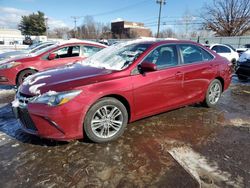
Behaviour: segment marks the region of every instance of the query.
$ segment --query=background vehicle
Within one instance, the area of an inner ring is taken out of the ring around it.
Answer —
[[[240,56],[240,57],[237,63],[236,69],[236,73],[239,79],[245,81],[249,78],[250,78],[250,50],[249,50],[245,52]]]
[[[158,41],[153,40],[149,41],[145,41],[139,40],[125,43],[121,43],[114,45],[99,52],[82,62],[71,65],[70,68],[62,67],[55,70],[53,69],[36,74],[30,77],[19,87],[16,99],[13,104],[15,113],[21,120],[24,130],[32,134],[36,134],[43,137],[61,140],[77,139],[86,136],[95,142],[105,142],[113,140],[119,137],[123,133],[128,122],[132,122],[139,119],[190,104],[202,102],[206,106],[211,107],[217,104],[222,92],[228,88],[231,80],[231,75],[230,62],[203,46],[193,42],[176,40]]]
[[[39,50],[36,52],[24,57],[18,58],[19,57],[10,59],[6,62],[0,64],[0,84],[9,85],[20,85],[26,77],[35,73],[46,69],[55,67],[69,63],[72,63],[86,58],[102,49],[107,46],[98,43],[87,41],[74,40],[70,40],[64,42],[58,43]]]
[[[33,44],[26,49],[25,50],[21,50],[15,51],[7,52],[0,54],[0,59],[1,61],[6,59],[9,58],[17,57],[18,56],[27,54],[34,53],[42,49],[52,45],[56,43],[57,42],[44,42],[42,43],[37,43]]]
[[[236,63],[239,58],[239,55],[233,47],[229,45],[225,44],[211,44],[209,48],[217,53],[221,56],[224,57],[234,64]]]

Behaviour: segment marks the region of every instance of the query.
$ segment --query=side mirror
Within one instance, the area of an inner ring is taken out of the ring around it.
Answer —
[[[138,69],[140,73],[151,72],[156,71],[157,70],[157,66],[154,64],[150,62],[145,61],[143,62],[142,63],[138,65]]]
[[[48,59],[50,60],[54,60],[56,58],[57,54],[53,53],[51,53],[50,55],[49,53]]]

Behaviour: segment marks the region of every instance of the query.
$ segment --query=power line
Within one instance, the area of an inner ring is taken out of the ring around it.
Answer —
[[[125,10],[125,11],[129,8],[134,8],[138,5],[145,3],[143,2],[152,1],[150,0],[143,0],[141,1],[130,5],[120,8],[109,11],[96,14],[92,15],[90,15],[94,17],[101,16],[111,14],[116,12],[120,12]]]

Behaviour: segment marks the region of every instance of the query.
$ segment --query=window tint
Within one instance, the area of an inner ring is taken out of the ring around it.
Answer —
[[[216,51],[214,52],[219,53],[219,46],[213,46],[211,50]]]
[[[231,53],[231,51],[228,47],[222,46],[220,46],[220,53]]]
[[[79,56],[80,52],[80,46],[66,46],[68,47],[64,47],[57,50],[53,52],[53,53],[57,54],[56,58],[65,58]]]
[[[177,50],[175,45],[165,45],[167,46],[162,46],[157,48],[150,53],[145,60],[146,61],[151,62],[157,65],[158,70],[159,69],[172,66],[178,65],[178,59]]]
[[[203,61],[203,57],[201,49],[193,45],[192,45],[186,44],[188,45],[180,45],[181,53],[183,57],[184,64],[187,64],[197,62]]]
[[[103,48],[92,46],[88,46],[84,45],[86,46],[82,46],[82,54],[84,57],[88,57],[94,54],[102,49],[103,49]]]
[[[231,51],[228,47],[219,45],[217,45],[215,46],[211,49],[218,53],[231,53]]]

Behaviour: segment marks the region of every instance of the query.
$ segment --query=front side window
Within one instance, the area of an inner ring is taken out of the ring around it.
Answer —
[[[173,66],[178,65],[178,56],[177,49],[175,45],[166,45],[159,47],[155,49],[148,55],[144,61],[150,62],[156,64],[158,69],[163,69],[161,68],[169,67]]]
[[[57,50],[51,53],[55,53],[57,56],[56,55],[57,60],[59,58],[66,58],[79,56],[80,52],[80,46],[66,46],[68,47],[64,47]]]
[[[88,46],[84,45],[83,47],[82,45],[82,54],[84,57],[88,57],[91,56],[99,51],[103,49],[103,48],[92,46]]]
[[[214,58],[213,57],[210,53],[209,53],[203,49],[197,46],[192,45],[188,44],[184,44],[186,45],[180,45],[180,50],[183,57],[183,62],[184,64],[188,64],[198,62],[208,61]]]

